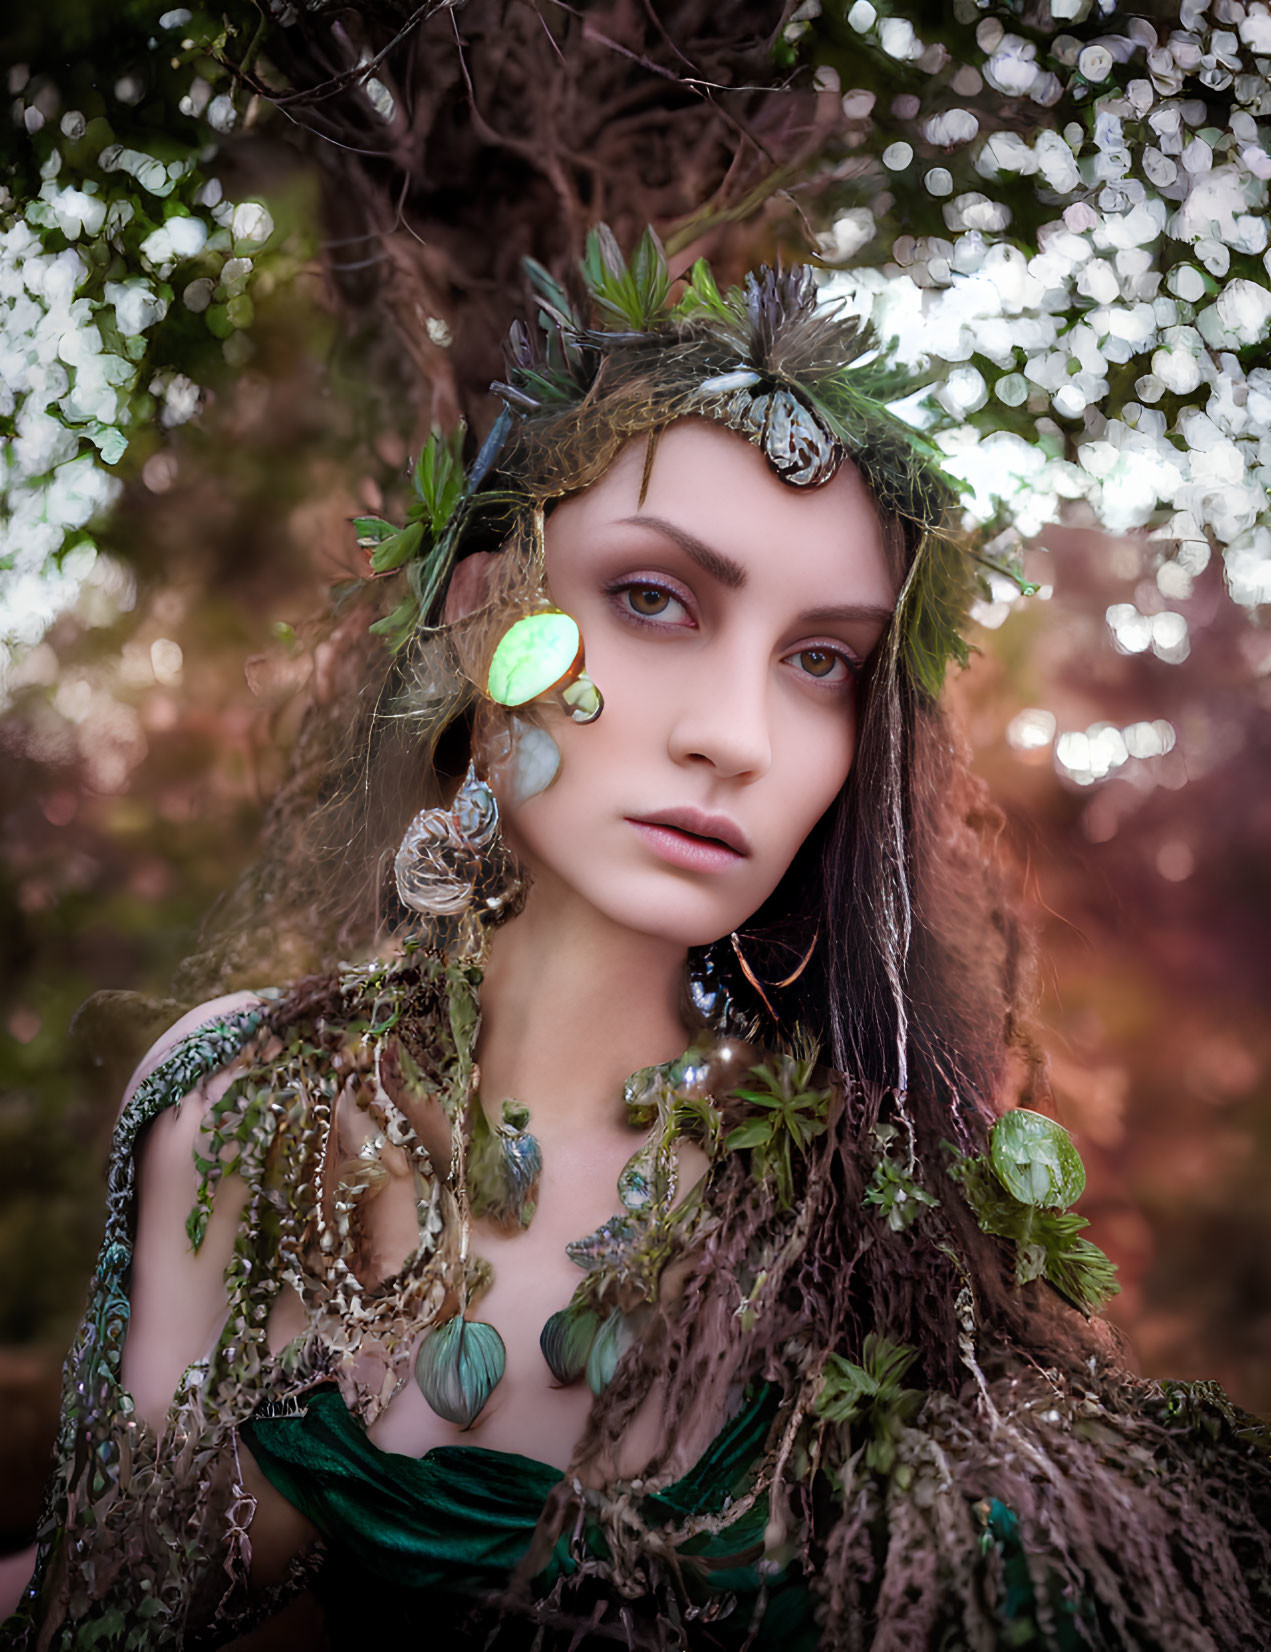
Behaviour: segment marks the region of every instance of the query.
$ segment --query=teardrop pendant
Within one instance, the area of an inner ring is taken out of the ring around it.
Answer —
[[[540,1347],[544,1358],[557,1382],[564,1386],[570,1385],[584,1373],[594,1341],[600,1328],[600,1318],[592,1308],[572,1304],[551,1315],[544,1325],[540,1337]]]
[[[415,1371],[417,1384],[430,1407],[440,1416],[466,1430],[474,1422],[506,1370],[506,1351],[502,1338],[494,1327],[484,1322],[466,1320],[460,1312],[442,1326],[425,1333],[416,1356]]]
[[[586,1380],[593,1393],[599,1396],[611,1380],[622,1357],[639,1338],[641,1326],[640,1316],[614,1311],[602,1324],[596,1334],[585,1363]]]
[[[527,1228],[534,1214],[542,1162],[541,1147],[529,1128],[529,1109],[511,1099],[503,1101],[501,1122],[492,1126],[479,1102],[474,1105],[467,1163],[467,1177],[471,1215],[489,1217],[496,1225],[506,1228]]]

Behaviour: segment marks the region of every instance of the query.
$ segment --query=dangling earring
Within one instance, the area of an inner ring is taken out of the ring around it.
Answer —
[[[417,911],[438,917],[456,917],[471,913],[489,918],[503,916],[521,891],[521,881],[500,834],[498,804],[489,785],[479,778],[471,762],[452,806],[422,809],[410,824],[397,851],[394,866],[398,894],[403,904]]]
[[[744,955],[738,934],[734,930],[729,938],[739,965],[746,979],[758,995],[774,1021],[780,1024],[780,1018],[766,994],[765,985],[755,973]],[[804,973],[811,959],[819,938],[819,922],[806,952],[793,972],[781,981],[766,983],[769,987],[779,990],[790,986]]]
[[[490,662],[486,692],[491,700],[511,710],[558,695],[564,709],[575,722],[591,723],[603,709],[603,696],[585,672],[583,643],[579,627],[571,616],[549,606],[517,619],[502,636]]]

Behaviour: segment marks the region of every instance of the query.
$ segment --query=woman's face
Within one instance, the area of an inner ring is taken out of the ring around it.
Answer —
[[[659,441],[645,500],[639,500],[647,440],[632,440],[600,481],[559,505],[546,524],[546,567],[551,596],[581,626],[588,673],[604,695],[604,714],[583,727],[553,713],[549,725],[562,753],[561,772],[549,789],[503,812],[510,841],[536,881],[560,898],[568,890],[623,927],[688,946],[710,943],[742,925],[775,889],[803,841],[838,793],[853,762],[857,730],[856,678],[888,621],[896,596],[875,507],[855,469],[846,463],[828,485],[803,492],[780,481],[747,438],[694,417],[669,426]]]

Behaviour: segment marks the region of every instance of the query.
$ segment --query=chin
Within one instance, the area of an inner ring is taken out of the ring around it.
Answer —
[[[610,890],[595,903],[611,921],[635,932],[657,938],[685,949],[709,945],[727,935],[750,914],[722,912],[719,902],[704,900],[693,891],[680,889],[649,891],[616,901]]]
[[[550,858],[535,853],[536,845],[517,837],[512,847],[531,878],[531,888],[537,883],[550,905],[580,901],[620,928],[685,949],[709,945],[727,935],[759,908],[770,892],[766,888],[728,889],[718,880],[633,863],[628,858],[578,855],[571,863],[562,863],[555,851]]]

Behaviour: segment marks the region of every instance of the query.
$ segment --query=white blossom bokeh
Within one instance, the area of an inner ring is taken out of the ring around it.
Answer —
[[[892,102],[878,184],[890,192],[870,204],[877,228],[912,169],[943,220],[943,233],[860,236],[859,207],[847,236],[834,224],[821,245],[827,260],[842,266],[845,243],[858,257],[828,278],[824,295],[868,318],[901,358],[930,372],[938,388],[898,409],[936,434],[951,472],[966,482],[969,515],[1030,540],[1055,521],[1080,519],[1145,541],[1160,603],[1113,605],[1106,618],[1114,648],[1181,665],[1190,652],[1187,619],[1171,605],[1186,601],[1212,556],[1220,556],[1229,599],[1251,613],[1271,600],[1271,263],[1267,188],[1271,175],[1271,9],[1259,0],[1184,0],[1176,19],[1129,18],[1104,0],[1049,0],[1050,28],[1030,14],[1028,36],[958,0],[953,17],[973,28],[977,53],[951,76],[938,71],[914,26],[904,36],[904,57],[935,76],[908,127],[900,97]],[[1077,785],[1108,777],[1128,758],[1120,730],[1061,730],[1053,746],[1060,773]],[[859,3],[846,16],[865,49],[896,56],[896,22]],[[996,580],[976,614],[991,629],[1028,598]],[[859,89],[841,86],[845,115],[867,121]],[[996,130],[984,129],[989,87]]]
[[[57,90],[44,84],[33,98],[21,65],[8,71],[9,89],[33,142],[44,145],[37,190],[23,198],[0,185],[0,417],[9,433],[0,438],[0,697],[6,676],[41,639],[55,619],[79,602],[98,555],[97,531],[122,490],[120,468],[138,432],[165,431],[196,416],[202,386],[164,362],[170,340],[196,315],[208,335],[203,357],[240,368],[251,354],[252,288],[259,256],[275,232],[270,212],[261,202],[225,200],[219,181],[206,173],[216,151],[199,131],[183,146],[164,135],[161,154],[117,141],[109,121],[69,109],[49,120]],[[181,102],[182,114],[207,113],[215,131],[229,128],[210,119],[207,82],[196,74]],[[122,126],[137,97],[127,77],[113,88]],[[192,14],[179,8],[164,13],[161,30],[181,29]]]

